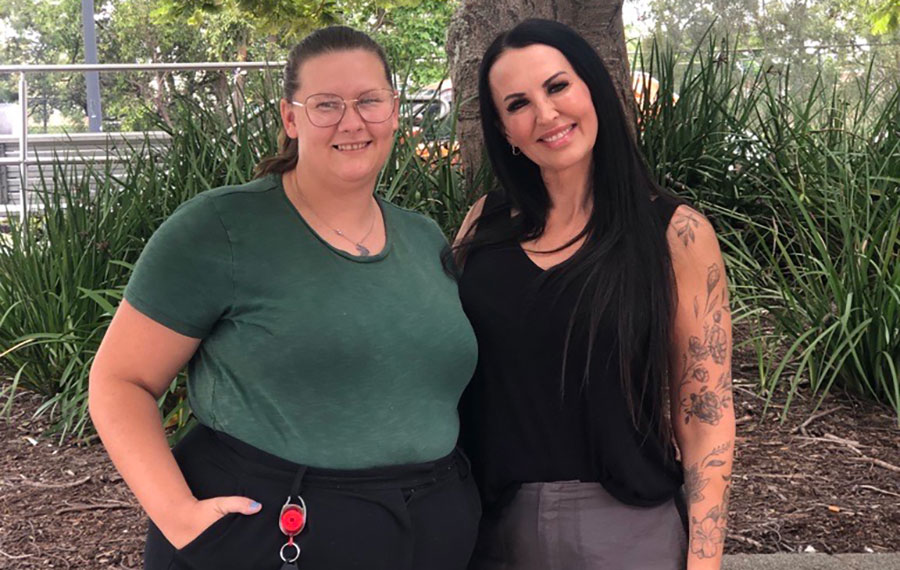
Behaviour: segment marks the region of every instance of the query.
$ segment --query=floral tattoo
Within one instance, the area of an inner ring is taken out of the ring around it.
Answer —
[[[700,558],[711,558],[718,555],[725,539],[727,523],[727,511],[731,486],[730,477],[722,476],[726,482],[721,505],[717,505],[710,509],[701,521],[692,516],[691,533],[691,552]]]
[[[689,504],[697,503],[705,499],[705,497],[702,492],[709,482],[709,478],[705,478],[701,470],[711,467],[721,467],[726,465],[726,461],[714,458],[730,450],[732,442],[726,442],[714,448],[699,462],[692,465],[685,470],[685,491],[687,496],[686,499]]]
[[[728,333],[721,325],[724,312],[728,310],[727,291],[722,280],[722,272],[718,263],[708,266],[707,273],[705,299],[702,304],[698,296],[693,299],[693,310],[695,318],[704,322],[702,338],[698,336],[691,336],[688,341],[687,351],[682,356],[683,363],[680,386],[684,387],[690,384],[699,385],[700,389],[681,398],[681,408],[684,413],[684,424],[690,423],[691,418],[708,425],[717,425],[723,416],[723,411],[731,406],[731,375],[730,370],[722,374],[715,385],[710,385],[710,374],[706,362],[710,360],[716,365],[724,365],[728,359],[729,345]]]
[[[720,261],[706,267],[705,279],[685,312],[693,308],[694,329],[682,349],[677,388],[673,395],[684,424],[719,426],[730,413],[732,406],[732,374],[730,364],[731,336],[728,326],[729,319],[728,294],[724,270]],[[716,558],[722,554],[727,525],[728,499],[731,482],[730,469],[733,438],[710,449],[687,448],[690,463],[684,463],[684,489],[686,502],[690,507],[690,554],[701,559]],[[694,243],[697,218],[687,215],[672,221],[678,236],[686,247]]]
[[[706,515],[701,522],[692,516],[691,551],[700,558],[711,558],[716,556],[724,541],[726,532],[727,514],[718,506],[714,506]]]

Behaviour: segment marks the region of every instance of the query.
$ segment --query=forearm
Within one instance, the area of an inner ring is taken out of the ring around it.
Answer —
[[[720,570],[727,527],[728,505],[733,457],[734,435],[725,428],[708,433],[691,433],[682,435],[682,458],[685,476],[685,497],[688,509],[689,529],[688,570]]]
[[[113,463],[148,515],[160,527],[171,528],[179,524],[180,514],[186,507],[196,502],[168,446],[155,398],[150,392],[135,383],[99,377],[92,373],[89,400],[91,417],[99,435]]]
[[[689,512],[690,530],[687,564],[689,570],[718,570],[721,565],[727,522],[728,492],[730,487],[735,430],[732,396],[731,358],[732,344],[731,320],[724,266],[714,231],[707,220],[687,206],[679,206],[667,232],[677,288],[677,301],[673,329],[670,367],[672,423],[684,466],[686,500]]]

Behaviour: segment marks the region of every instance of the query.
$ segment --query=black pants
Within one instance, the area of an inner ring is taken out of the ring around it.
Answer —
[[[278,570],[283,563],[278,551],[287,540],[278,527],[279,513],[293,487],[298,489],[307,506],[307,526],[296,539],[302,551],[296,564],[300,570],[464,570],[475,544],[481,509],[478,494],[465,457],[458,450],[435,462],[357,470],[310,469],[277,457],[201,425],[190,432],[172,451],[195,497],[199,499],[230,495],[243,495],[262,503],[262,510],[254,515],[228,514],[183,548],[175,549],[151,522],[143,561],[145,570]]]

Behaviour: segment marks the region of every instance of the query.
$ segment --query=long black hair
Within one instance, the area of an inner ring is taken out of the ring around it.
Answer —
[[[484,210],[455,248],[455,257],[461,264],[474,250],[509,241],[524,242],[542,236],[551,202],[538,165],[522,154],[512,154],[491,95],[488,73],[503,52],[540,43],[558,49],[589,88],[598,121],[598,134],[594,146],[589,184],[593,206],[584,232],[585,242],[572,257],[544,274],[541,286],[577,287],[577,304],[570,319],[565,348],[568,354],[576,324],[587,325],[587,360],[582,381],[587,382],[593,348],[601,322],[614,318],[621,383],[635,426],[646,436],[654,434],[666,450],[671,444],[671,425],[666,408],[669,348],[675,289],[670,254],[663,226],[651,203],[666,193],[653,180],[633,138],[613,83],[597,52],[578,33],[560,22],[532,18],[499,35],[488,48],[480,65],[478,86],[481,120],[486,150],[505,199]],[[514,210],[513,219],[498,220]],[[562,374],[567,369],[564,356]]]
[[[289,100],[300,87],[299,79],[301,66],[308,60],[320,55],[336,52],[354,50],[368,51],[380,59],[387,81],[393,86],[392,72],[383,48],[374,40],[365,33],[346,26],[329,26],[312,32],[292,48],[283,69],[282,84],[283,98]],[[298,160],[298,139],[288,137],[283,128],[279,132],[279,154],[262,159],[256,167],[255,174],[257,178],[273,173],[281,174],[295,168]]]

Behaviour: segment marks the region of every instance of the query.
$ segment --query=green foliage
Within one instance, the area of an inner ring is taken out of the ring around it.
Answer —
[[[373,34],[398,61],[410,62],[410,68],[397,71],[418,85],[436,80],[446,74],[446,58],[443,51],[444,33],[457,0],[267,0],[263,3],[240,0],[115,0],[95,6],[99,60],[103,62],[163,63],[213,61],[282,61],[290,48],[312,29],[329,24],[348,24]],[[228,109],[252,90],[244,76],[223,72],[118,72],[100,74],[105,130],[145,130],[160,120],[169,125],[177,97],[188,96]],[[10,36],[0,49],[2,61],[36,64],[84,62],[80,0],[45,2],[37,0],[7,0],[0,8],[0,22]],[[29,111],[31,132],[74,131],[85,130],[86,95],[83,73],[29,75]],[[0,76],[0,102],[17,100],[17,75]],[[53,123],[60,121],[55,112],[62,113],[62,127]]]
[[[802,96],[788,90],[791,68],[754,67],[741,69],[730,51],[711,40],[685,62],[685,73],[676,73],[676,55],[654,48],[641,66],[660,80],[659,99],[645,102],[641,113],[642,145],[659,180],[693,200],[716,224],[731,274],[737,320],[751,316],[775,328],[752,339],[758,351],[761,388],[771,396],[779,386],[786,386],[790,399],[802,385],[823,396],[833,385],[881,400],[900,414],[900,262],[900,99],[898,79],[876,82],[870,72],[855,84],[855,97],[845,98],[838,86],[817,76]]]
[[[0,246],[0,370],[13,379],[3,395],[7,408],[19,387],[37,391],[48,399],[39,412],[50,414],[60,433],[81,436],[90,431],[86,398],[89,367],[124,288],[130,269],[152,232],[181,202],[209,188],[248,181],[260,157],[275,154],[280,116],[271,94],[260,98],[261,103],[244,102],[242,114],[235,120],[219,109],[206,107],[191,99],[180,99],[172,118],[172,126],[158,124],[172,136],[168,150],[149,146],[109,150],[127,169],[115,176],[109,168],[98,166],[81,173],[58,163],[42,165],[43,174],[38,187],[43,212],[30,218],[28,228],[12,218]],[[457,153],[439,154],[439,148],[453,149],[453,141],[424,141],[420,135],[411,136],[412,117],[404,116],[397,142],[375,191],[401,206],[417,209],[435,218],[448,233],[458,226],[477,188],[467,186],[456,165]],[[184,400],[184,379],[177,380],[160,403],[169,425],[184,426],[191,416]],[[455,113],[442,120],[452,124],[422,130],[454,132]],[[421,158],[422,149],[430,149],[434,158]]]
[[[727,37],[733,40],[730,56],[739,60],[742,66],[761,65],[790,66],[792,70],[789,89],[799,95],[806,92],[819,75],[829,83],[836,81],[845,82],[848,76],[865,76],[873,52],[878,54],[873,72],[878,80],[895,77],[900,61],[900,47],[897,34],[878,36],[872,30],[873,21],[878,21],[877,14],[893,14],[896,19],[898,0],[878,0],[882,7],[876,11],[877,3],[866,0],[818,0],[814,2],[788,2],[772,0],[745,0],[701,2],[690,0],[651,0],[649,9],[644,15],[645,20],[655,28],[655,36],[661,38],[685,61],[696,46],[703,44],[710,28],[717,37]],[[648,37],[643,40],[645,53],[652,39]]]
[[[427,115],[418,117],[419,124],[414,128],[413,106],[401,104],[400,128],[393,152],[379,178],[377,190],[386,199],[403,207],[421,212],[437,222],[449,239],[453,238],[470,206],[492,181],[491,173],[486,163],[475,173],[470,184],[466,182],[466,177],[459,164],[458,142],[456,137],[459,106],[455,106],[452,113],[443,118]],[[426,133],[447,133],[440,138],[428,138]]]
[[[41,411],[50,411],[62,431],[80,434],[87,428],[86,399],[87,376],[91,362],[128,276],[128,269],[155,228],[184,200],[211,187],[248,181],[258,156],[274,153],[276,143],[272,126],[276,111],[270,107],[258,112],[249,112],[234,125],[219,111],[208,111],[191,100],[184,100],[174,115],[170,149],[158,150],[146,144],[138,148],[118,148],[109,152],[126,166],[124,174],[116,175],[107,167],[90,168],[81,173],[56,162],[43,166],[38,188],[43,214],[31,219],[26,230],[20,220],[10,219],[9,241],[0,242],[0,314],[6,315],[0,333],[0,347],[19,347],[6,353],[0,365],[12,373],[16,384],[49,397]]]
[[[889,34],[900,29],[900,0],[884,0],[872,14],[870,18],[872,22],[872,33],[877,36]]]
[[[3,62],[28,63],[67,64],[83,62],[83,43],[81,39],[81,28],[71,23],[81,21],[80,0],[61,0],[57,2],[43,2],[36,0],[5,0],[0,6],[0,20],[13,31],[0,48]],[[43,74],[29,77],[30,114],[32,121],[45,126],[50,121],[52,112],[55,108],[68,117],[84,119],[86,106],[85,82],[82,74],[64,77]],[[0,91],[7,93],[3,102],[15,100],[18,92],[17,85],[18,77],[13,75],[0,75]]]
[[[658,98],[644,100],[640,113],[641,145],[657,178],[705,211],[717,228],[733,286],[735,319],[762,323],[751,343],[757,349],[760,389],[770,396],[784,385],[790,395],[803,388],[823,394],[835,386],[876,398],[900,412],[900,164],[900,92],[897,77],[877,74],[877,62],[844,86],[816,71],[803,91],[794,88],[794,66],[736,56],[734,45],[707,38],[687,57],[652,44],[645,59],[639,50],[636,63],[660,82]],[[31,218],[28,232],[14,219],[0,241],[0,366],[12,380],[4,400],[8,405],[17,387],[35,389],[49,398],[41,411],[50,414],[63,434],[89,431],[85,404],[87,372],[138,252],[155,227],[182,201],[210,187],[247,181],[258,158],[275,152],[279,118],[272,81],[248,77],[239,89],[199,78],[193,92],[166,107],[169,116],[151,125],[171,134],[171,149],[161,152],[147,145],[114,151],[129,168],[119,176],[98,165],[82,174],[56,163],[44,165],[40,188],[44,214]],[[395,203],[431,215],[450,236],[479,191],[489,183],[487,171],[480,172],[470,186],[455,161],[456,112],[437,125],[425,125],[413,136],[412,117],[402,117],[398,138],[375,190]],[[190,416],[179,379],[160,404],[170,425],[184,427]],[[220,90],[228,104],[219,106],[205,88]],[[448,133],[447,140],[425,140],[421,133]],[[415,6],[426,10],[429,0]]]
[[[402,4],[392,7],[380,7],[374,2],[354,12],[346,12],[345,23],[357,28],[367,30],[386,50],[394,62],[402,62],[405,66],[395,70],[401,77],[407,77],[411,84],[421,86],[438,81],[447,75],[445,47],[447,29],[452,15],[458,6],[459,0],[419,0],[418,2]]]

